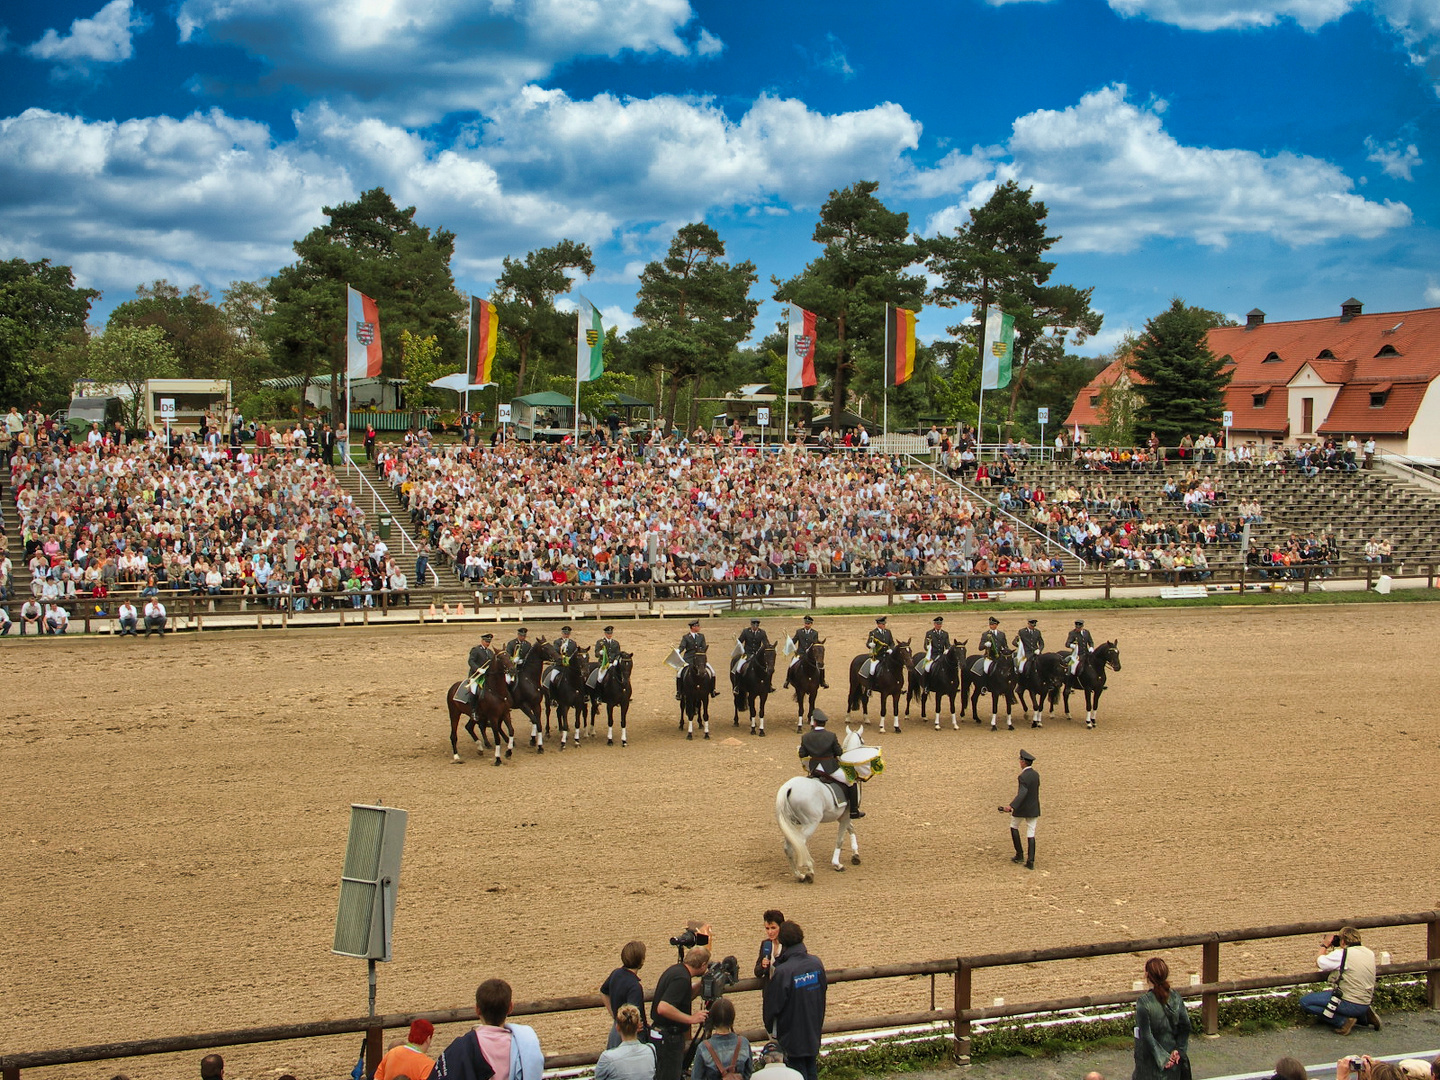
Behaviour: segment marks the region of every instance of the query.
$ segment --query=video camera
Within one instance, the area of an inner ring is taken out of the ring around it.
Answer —
[[[701,997],[707,1009],[717,999],[722,996],[727,988],[739,980],[739,969],[737,957],[731,955],[718,962],[711,962],[701,977]]]
[[[677,935],[669,939],[669,944],[677,948],[678,959],[683,961],[686,950],[700,946],[708,946],[711,940],[708,932],[709,924],[692,921]]]

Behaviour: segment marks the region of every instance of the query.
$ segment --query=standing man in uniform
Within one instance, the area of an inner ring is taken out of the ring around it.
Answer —
[[[764,988],[762,1017],[765,1030],[774,1031],[789,1066],[808,1080],[816,1080],[816,1068],[826,1007],[827,976],[822,961],[808,952],[804,944],[803,929],[796,923],[787,920],[781,926],[778,936],[782,951]]]
[[[795,656],[791,659],[787,669],[787,675],[784,685],[790,686],[790,671],[799,660],[801,654],[807,649],[814,648],[819,642],[819,636],[813,625],[813,617],[807,614],[803,619],[803,626],[795,632],[792,638],[795,646]],[[822,687],[828,688],[823,665],[819,669]]]
[[[994,662],[1000,655],[1009,651],[1006,636],[999,628],[999,619],[992,615],[988,620],[988,629],[982,633],[979,643],[979,652],[982,658],[982,671],[987,674],[993,666]]]
[[[866,647],[872,656],[862,665],[860,673],[863,678],[871,677],[880,660],[895,644],[893,635],[886,626],[886,617],[882,615],[875,618],[876,625],[869,633],[866,640]]]
[[[1017,666],[1017,671],[1024,671],[1044,649],[1044,642],[1043,635],[1038,628],[1038,620],[1034,617],[1027,619],[1027,625],[1017,633],[1014,641],[1019,659]]]
[[[808,776],[831,780],[841,785],[845,792],[851,818],[861,818],[865,816],[859,809],[859,784],[848,782],[839,761],[842,748],[837,736],[825,728],[828,719],[818,708],[811,716],[812,729],[803,735],[799,747],[799,756],[808,760]]]
[[[614,636],[614,625],[608,625],[603,628],[603,637],[596,642],[594,654],[598,665],[588,678],[587,683],[592,689],[598,689],[608,676],[610,668],[621,659],[621,646]]]
[[[686,666],[696,663],[702,654],[706,653],[708,648],[705,636],[700,630],[700,619],[692,618],[689,623],[687,632],[681,639],[678,650]],[[676,701],[681,700],[681,679],[684,669],[676,673]],[[714,681],[714,671],[707,658],[704,665]],[[712,689],[712,698],[719,695],[718,690]]]
[[[927,632],[924,639],[924,653],[918,665],[922,674],[927,673],[935,661],[952,645],[948,633],[943,628],[943,617],[938,615],[932,619],[932,629]]]
[[[765,652],[773,647],[762,627],[760,618],[751,618],[749,627],[740,633],[739,638],[742,654],[737,660],[732,670],[733,675],[739,676],[751,662],[765,663]],[[774,693],[772,673],[766,669],[767,693]]]
[[[1000,812],[1011,814],[1010,830],[1015,852],[1012,862],[1023,863],[1027,869],[1034,869],[1036,844],[1035,833],[1041,811],[1039,795],[1040,779],[1033,765],[1036,757],[1022,749],[1019,754],[1021,765],[1018,781],[1018,791],[1011,804],[999,808]],[[1021,828],[1026,829],[1027,849],[1022,851]]]
[[[1071,657],[1069,663],[1069,670],[1072,675],[1076,673],[1084,659],[1094,648],[1093,639],[1089,631],[1085,629],[1083,619],[1077,619],[1074,623],[1074,629],[1066,636],[1065,647],[1071,651]]]

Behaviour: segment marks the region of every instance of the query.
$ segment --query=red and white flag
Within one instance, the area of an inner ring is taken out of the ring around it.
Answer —
[[[791,305],[788,335],[786,389],[816,386],[817,380],[815,368],[816,326],[816,314]]]
[[[347,286],[347,374],[350,379],[375,378],[381,374],[382,362],[382,347],[377,305],[371,298]]]

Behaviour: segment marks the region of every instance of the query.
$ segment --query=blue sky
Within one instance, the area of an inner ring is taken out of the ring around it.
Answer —
[[[292,259],[289,244],[322,220],[321,209],[377,185],[457,235],[456,282],[484,295],[503,259],[568,236],[594,247],[598,272],[583,288],[612,321],[628,328],[639,267],[662,252],[675,226],[704,217],[718,229],[733,258],[755,261],[767,299],[770,276],[790,277],[818,252],[809,235],[828,192],[864,178],[923,235],[951,229],[1000,182],[1014,177],[1049,205],[1058,281],[1092,287],[1106,328],[1080,351],[1101,350],[1175,297],[1237,316],[1258,305],[1274,320],[1331,315],[1353,294],[1372,312],[1440,305],[1440,0],[918,0],[908,4],[707,2],[699,0],[129,0],[53,0],[0,5],[0,257],[52,258],[104,293],[97,318],[157,276],[219,292],[232,280],[263,277]],[[921,336],[937,337],[963,313],[923,311]],[[762,306],[762,331],[780,314],[773,301]]]

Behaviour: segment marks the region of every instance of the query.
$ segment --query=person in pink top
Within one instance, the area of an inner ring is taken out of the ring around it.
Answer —
[[[447,1046],[431,1073],[432,1080],[543,1080],[544,1056],[535,1032],[529,1026],[507,1023],[513,1005],[511,986],[503,980],[491,979],[481,983],[476,992],[476,1010],[481,1022],[473,1031],[459,1037]]]

